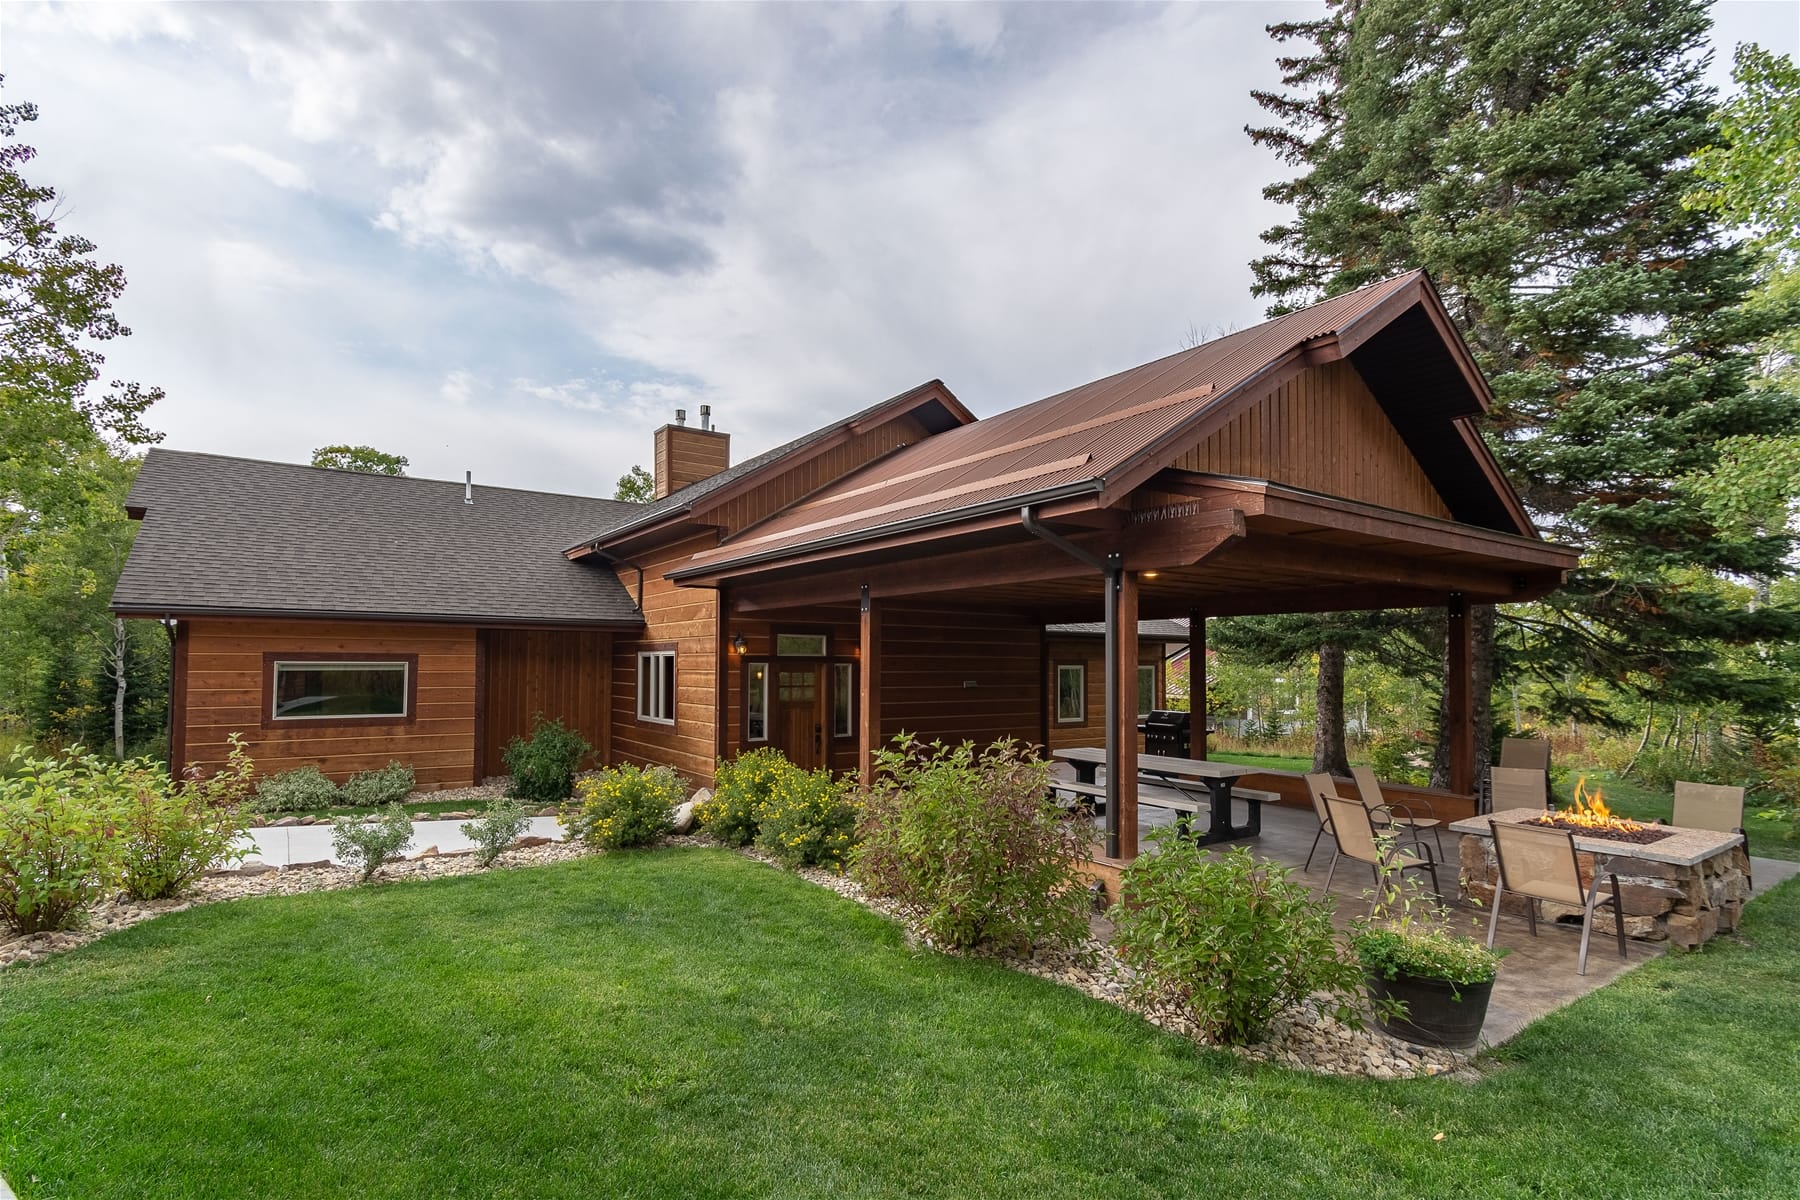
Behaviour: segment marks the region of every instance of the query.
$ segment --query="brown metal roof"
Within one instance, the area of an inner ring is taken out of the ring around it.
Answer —
[[[1106,489],[1111,477],[1189,426],[1209,408],[1270,372],[1307,344],[1346,331],[1389,301],[1405,301],[1427,283],[1422,272],[1414,272],[1327,300],[1202,345],[929,438],[866,467],[692,561],[677,577],[705,568],[765,561],[799,549],[861,540],[880,533]]]

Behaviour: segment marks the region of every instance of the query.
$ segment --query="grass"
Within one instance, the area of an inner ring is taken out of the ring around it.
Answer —
[[[895,926],[800,880],[722,851],[662,851],[584,859],[554,867],[205,907],[146,923],[49,962],[0,976],[0,1170],[22,1197],[210,1197],[288,1193],[369,1197],[1108,1196],[1782,1196],[1800,1189],[1800,1013],[1800,892],[1790,884],[1751,905],[1742,937],[1650,964],[1525,1032],[1478,1082],[1316,1079],[1203,1050],[1076,992],[994,966],[909,950]]]

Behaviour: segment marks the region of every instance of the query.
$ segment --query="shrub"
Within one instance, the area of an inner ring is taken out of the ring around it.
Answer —
[[[121,844],[113,829],[120,810],[120,792],[124,785],[124,764],[107,764],[76,749],[62,757],[31,758],[22,750],[14,750],[0,785],[0,918],[20,935],[69,928],[78,922],[83,910],[119,881]]]
[[[697,819],[705,830],[715,838],[730,845],[745,846],[757,839],[761,811],[781,778],[798,770],[779,750],[769,747],[750,751],[729,762],[720,759],[716,767],[713,797],[696,810]]]
[[[1139,1003],[1171,1006],[1189,1018],[1209,1038],[1233,1044],[1251,1043],[1281,1013],[1306,1003],[1355,1027],[1362,1019],[1356,1000],[1364,975],[1353,957],[1335,941],[1329,900],[1314,897],[1307,887],[1290,879],[1288,869],[1258,862],[1246,848],[1236,848],[1216,858],[1172,831],[1163,831],[1157,852],[1139,857],[1125,872],[1120,886],[1124,902],[1113,907],[1114,941],[1121,963],[1128,968],[1127,991]]]
[[[569,729],[559,720],[547,721],[540,715],[536,718],[530,739],[514,737],[504,752],[503,759],[511,778],[507,795],[533,806],[559,805],[571,796],[576,771],[592,747],[579,733]]]
[[[1065,820],[1047,798],[1050,767],[1021,744],[1004,739],[977,755],[971,742],[950,749],[937,742],[925,747],[907,734],[877,755],[875,779],[863,801],[853,871],[873,893],[895,899],[911,919],[938,944],[958,949],[986,945],[1007,951],[1041,944],[1075,944],[1087,934],[1088,892],[1071,880],[1091,846],[1092,831],[1082,822]]]
[[[332,840],[335,855],[347,865],[359,870],[362,882],[370,879],[387,859],[399,853],[413,839],[412,823],[406,811],[397,804],[391,804],[383,811],[367,818],[353,817],[334,818]]]
[[[827,769],[806,772],[790,766],[785,772],[778,772],[771,794],[761,807],[757,845],[787,866],[828,865],[841,871],[856,840],[857,805],[848,797],[846,786]]]
[[[484,868],[488,867],[528,829],[531,817],[526,808],[516,801],[502,798],[493,800],[476,820],[460,825],[461,832],[475,844],[478,862]]]
[[[352,805],[362,807],[374,807],[403,801],[415,791],[416,781],[414,770],[396,761],[392,761],[385,767],[352,774],[342,789],[345,800]]]
[[[226,765],[208,778],[192,767],[181,784],[172,786],[162,767],[146,759],[124,764],[129,790],[119,822],[122,851],[123,882],[128,894],[139,901],[177,896],[216,863],[240,860],[250,849],[239,842],[249,822],[246,807],[255,768],[234,733]]]
[[[313,764],[307,765],[264,778],[256,788],[252,806],[255,811],[265,813],[308,811],[334,807],[340,802],[341,790]]]
[[[659,766],[646,769],[626,764],[581,779],[574,802],[560,810],[559,819],[571,840],[579,839],[607,850],[649,845],[673,829],[672,809],[686,798],[686,784],[671,767]]]

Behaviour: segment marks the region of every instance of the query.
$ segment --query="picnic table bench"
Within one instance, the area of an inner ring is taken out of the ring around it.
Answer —
[[[1178,828],[1187,833],[1191,818],[1206,814],[1210,818],[1207,830],[1196,838],[1202,846],[1260,835],[1262,803],[1278,803],[1278,793],[1235,786],[1236,780],[1249,770],[1238,765],[1146,754],[1137,755],[1140,803],[1176,811]],[[1107,789],[1097,782],[1098,769],[1105,764],[1105,749],[1097,747],[1082,747],[1054,751],[1055,757],[1071,763],[1078,775],[1075,780],[1055,780],[1051,791],[1095,801],[1095,809],[1103,809]],[[1246,804],[1247,824],[1237,826],[1231,822],[1232,800]]]

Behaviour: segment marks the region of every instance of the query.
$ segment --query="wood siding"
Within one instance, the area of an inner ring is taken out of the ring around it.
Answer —
[[[536,715],[558,720],[582,734],[594,748],[590,763],[609,761],[611,648],[612,635],[604,632],[504,629],[487,629],[480,632],[483,643],[482,769],[488,776],[504,774],[503,751],[514,736],[529,736]]]
[[[647,765],[672,765],[696,786],[710,785],[715,761],[716,691],[719,663],[717,592],[713,589],[677,587],[663,575],[699,550],[717,543],[711,534],[675,543],[638,560],[644,569],[642,609],[646,627],[641,635],[618,634],[613,638],[611,760]],[[636,710],[638,651],[650,648],[675,648],[676,721],[673,726],[638,720]],[[636,569],[621,567],[618,576],[635,596],[638,582]]]
[[[312,763],[341,784],[350,774],[398,760],[414,768],[421,788],[463,787],[473,782],[475,748],[476,636],[473,627],[292,619],[200,619],[184,621],[182,654],[186,662],[180,685],[182,758],[211,769],[225,761],[228,735],[239,734],[263,775]],[[310,725],[263,729],[265,703],[264,655],[271,652],[286,656],[353,654],[374,659],[414,654],[418,656],[416,719],[392,724]]]
[[[659,499],[681,488],[711,477],[725,470],[729,465],[729,435],[695,427],[670,425],[659,428],[654,435],[654,494]]]
[[[1346,361],[1307,369],[1240,414],[1176,462],[1180,469],[1263,479],[1426,516],[1450,519],[1450,512],[1356,370]]]
[[[1049,715],[1049,750],[1105,744],[1105,651],[1103,639],[1054,637],[1049,641],[1049,661],[1045,683]],[[1060,724],[1056,719],[1056,665],[1081,663],[1085,666],[1086,698],[1085,720],[1081,723]],[[1141,643],[1138,658],[1139,666],[1153,666],[1157,672],[1157,703],[1162,704],[1167,693],[1161,643]],[[1142,735],[1137,738],[1137,749],[1142,752]],[[1135,693],[1130,702],[1135,703]]]

